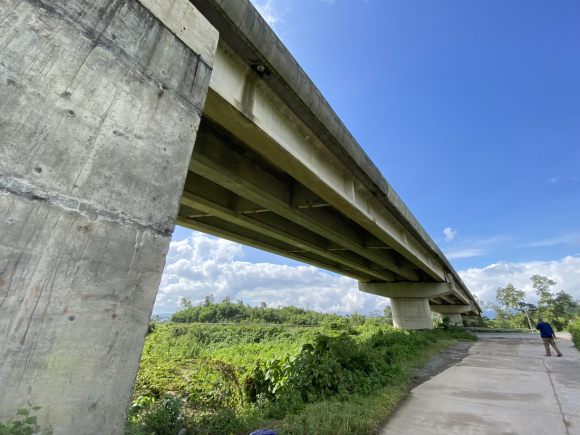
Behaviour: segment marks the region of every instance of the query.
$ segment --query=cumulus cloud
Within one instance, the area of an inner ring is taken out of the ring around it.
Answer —
[[[568,256],[558,261],[540,261],[516,263],[496,263],[481,269],[473,268],[457,272],[473,293],[477,294],[484,301],[495,300],[495,292],[498,287],[505,287],[509,282],[517,288],[526,291],[529,302],[535,302],[537,298],[530,279],[535,274],[548,277],[557,282],[554,291],[564,290],[572,295],[576,300],[580,300],[580,256]]]
[[[448,227],[449,228],[445,228],[444,231],[443,231],[446,237],[445,238],[445,242],[449,242],[453,240],[457,234],[457,230],[453,230],[452,228]]]
[[[175,311],[181,297],[188,296],[198,304],[206,295],[214,294],[216,300],[221,302],[227,295],[233,300],[243,300],[245,304],[258,305],[263,301],[273,307],[280,305],[293,305],[324,312],[349,313],[356,311],[366,314],[377,308],[381,310],[390,300],[361,292],[355,280],[333,274],[311,266],[291,266],[243,261],[244,251],[243,245],[195,232],[189,238],[178,242],[172,242],[167,258],[167,262],[155,305],[155,313],[169,313]],[[580,255],[568,256],[558,261],[542,261],[511,263],[495,263],[483,268],[473,268],[458,272],[471,291],[486,301],[494,299],[497,287],[504,287],[509,283],[527,292],[530,303],[537,300],[530,278],[536,274],[549,277],[558,283],[554,291],[565,290],[580,301]],[[458,252],[447,254],[449,258],[463,258],[482,254],[477,252]]]
[[[388,303],[388,299],[360,292],[356,281],[349,278],[335,275],[314,267],[305,265],[296,267],[266,263],[252,263],[240,260],[243,256],[243,246],[236,243],[193,232],[190,238],[171,244],[155,307],[155,312],[174,312],[181,297],[188,296],[198,303],[207,295],[214,294],[215,300],[220,301],[227,296],[234,300],[241,300],[254,306],[264,301],[270,306],[287,305],[306,307],[318,311],[344,313],[360,312],[366,314],[376,308],[382,309]]]

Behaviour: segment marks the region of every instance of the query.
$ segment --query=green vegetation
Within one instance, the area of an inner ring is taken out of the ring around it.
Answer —
[[[284,434],[370,434],[403,396],[413,378],[413,369],[425,363],[431,355],[460,339],[476,339],[466,336],[464,330],[444,325],[445,330],[406,332],[392,327],[379,318],[366,318],[363,326],[353,327],[352,318],[326,317],[323,326],[316,328],[291,328],[276,326],[178,324],[156,325],[147,338],[134,394],[134,399],[125,434],[176,434],[185,427],[187,434],[246,434],[263,427],[279,430]]]
[[[556,331],[562,331],[569,327],[572,320],[580,315],[580,304],[574,301],[571,295],[563,291],[553,293],[550,288],[556,285],[556,281],[535,274],[531,279],[536,293],[539,298],[537,305],[531,304],[525,301],[526,292],[515,288],[511,283],[504,288],[497,288],[495,303],[489,302],[483,305],[489,310],[495,311],[495,319],[485,319],[485,326],[499,328],[534,328],[538,317],[542,317],[551,324]]]
[[[568,331],[571,333],[573,342],[574,342],[576,346],[580,351],[580,321],[577,317],[574,322],[568,327]]]
[[[310,325],[320,325],[325,322],[338,321],[344,317],[338,315],[318,312],[306,309],[290,306],[274,308],[268,308],[266,303],[262,302],[260,306],[244,305],[243,301],[232,302],[228,296],[220,303],[216,303],[213,295],[208,295],[200,305],[193,305],[191,298],[180,298],[180,309],[172,315],[171,322],[178,323],[254,323],[277,324]],[[392,314],[388,305],[382,317],[379,310],[374,310],[368,318],[381,319],[386,322],[392,324]],[[348,317],[352,325],[359,326],[365,323],[367,316],[360,314],[356,312]]]
[[[16,420],[12,419],[12,418],[5,422],[0,422],[0,435],[31,435],[34,433],[51,434],[52,430],[49,428],[42,430],[40,426],[38,426],[37,417],[31,414],[35,411],[37,411],[42,408],[39,406],[33,406],[29,401],[25,407],[18,410],[16,414]]]

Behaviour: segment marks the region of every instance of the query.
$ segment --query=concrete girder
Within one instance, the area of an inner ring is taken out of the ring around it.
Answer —
[[[193,230],[198,231],[229,240],[272,253],[328,270],[360,281],[367,281],[372,280],[370,276],[349,271],[343,269],[338,265],[334,267],[325,262],[321,261],[290,251],[285,247],[281,247],[274,245],[270,239],[265,240],[257,234],[244,235],[237,231],[233,231],[232,228],[223,228],[197,220],[187,219],[180,215],[176,222],[180,225]],[[302,251],[305,255],[308,251]]]
[[[363,292],[391,298],[432,298],[445,296],[455,294],[455,289],[452,283],[424,283],[402,282],[396,283],[359,283],[359,290]]]
[[[322,208],[312,208],[306,209],[294,208],[290,207],[290,191],[289,186],[283,183],[260,167],[248,161],[213,136],[205,135],[200,130],[199,139],[195,146],[189,168],[193,172],[277,214],[330,240],[338,245],[345,247],[359,255],[379,264],[406,279],[413,281],[418,281],[419,277],[416,271],[402,269],[393,255],[381,250],[368,250],[364,248],[363,238],[358,229],[353,227],[347,222],[336,215],[328,213]]]
[[[367,209],[372,199],[359,199],[365,205],[361,207],[353,204],[351,199],[345,202],[344,192],[336,192],[336,182],[328,184],[320,183],[320,173],[310,165],[305,169],[303,161],[297,161],[295,156],[280,148],[280,144],[269,135],[260,129],[263,125],[252,124],[247,116],[240,111],[239,103],[234,106],[222,99],[219,95],[212,93],[208,98],[204,115],[217,124],[227,129],[240,138],[243,142],[274,163],[281,167],[301,183],[309,186],[319,196],[359,225],[379,238],[384,243],[416,265],[436,280],[443,280],[445,275],[443,268],[425,252],[419,244],[413,241],[413,237],[404,234],[404,229],[399,227],[395,219],[387,215],[382,206],[377,208],[372,216],[359,216],[363,209]],[[410,280],[418,280],[403,272],[402,276]],[[342,176],[338,174],[333,174],[334,179]],[[359,240],[358,245],[364,249],[363,244]],[[350,192],[356,190],[351,185]],[[254,121],[258,120],[253,116]]]
[[[372,270],[366,265],[351,260],[333,252],[325,250],[323,246],[311,242],[304,239],[304,230],[302,233],[294,231],[287,226],[286,231],[260,221],[248,215],[237,213],[232,210],[215,203],[203,197],[187,191],[185,191],[182,196],[181,203],[188,206],[207,212],[207,213],[240,226],[246,228],[256,231],[304,250],[303,252],[312,252],[320,256],[334,261],[352,269],[360,271],[376,278],[388,281],[392,281],[394,278],[393,274],[385,271]],[[323,264],[317,261],[317,266],[325,268]]]
[[[284,168],[292,176],[360,225],[397,250],[402,255],[420,267],[435,280],[443,280],[445,272],[438,255],[433,255],[418,238],[422,238],[416,230],[411,231],[370,191],[329,150],[319,137],[303,124],[265,84],[261,78],[221,40],[216,62],[216,73],[212,79],[211,91],[206,104],[205,115],[234,134],[273,163]],[[400,205],[405,206],[389,185],[389,196]],[[414,221],[414,217],[406,209],[405,216]]]
[[[451,293],[448,294],[439,296],[441,297],[440,298],[447,302],[447,303],[451,304],[455,304],[456,302],[456,301],[453,297]]]
[[[462,314],[471,312],[476,311],[476,307],[472,305],[430,305],[432,311],[442,314]]]

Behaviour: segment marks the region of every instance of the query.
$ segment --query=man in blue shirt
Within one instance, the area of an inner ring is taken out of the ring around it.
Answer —
[[[555,334],[551,326],[548,322],[544,322],[540,316],[538,322],[535,329],[539,330],[546,350],[546,356],[551,356],[550,344],[554,348],[557,353],[557,356],[561,358],[562,354],[559,350],[555,342]]]

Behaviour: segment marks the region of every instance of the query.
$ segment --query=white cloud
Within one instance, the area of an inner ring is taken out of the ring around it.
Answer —
[[[445,252],[445,256],[449,259],[457,259],[474,257],[484,255],[487,253],[484,250],[475,248],[471,248],[467,249],[462,249],[450,251]]]
[[[382,310],[389,301],[385,298],[360,292],[356,280],[335,275],[314,267],[305,265],[296,267],[266,263],[251,263],[240,259],[244,254],[243,246],[235,243],[194,232],[189,239],[172,243],[167,258],[167,262],[154,309],[154,313],[168,313],[176,310],[180,297],[189,296],[196,302],[201,302],[206,295],[213,294],[218,302],[227,296],[234,300],[241,300],[256,307],[264,300],[269,306],[290,305],[306,307],[318,311],[344,313],[351,313],[356,310],[365,314],[376,308]],[[505,287],[509,282],[528,293],[530,302],[535,301],[536,297],[530,278],[536,274],[549,277],[558,283],[554,291],[564,290],[573,295],[575,299],[580,299],[580,255],[566,257],[558,261],[538,261],[523,263],[496,263],[481,269],[475,268],[459,271],[460,275],[470,290],[486,301],[494,299],[497,287]],[[479,249],[466,249],[447,254],[448,258],[463,258],[485,254]]]
[[[276,30],[276,24],[283,22],[282,16],[289,10],[287,10],[284,12],[280,12],[276,6],[275,8],[275,1],[273,0],[259,1],[261,0],[251,0],[255,7],[262,16],[271,27]]]
[[[453,230],[452,228],[448,227],[449,228],[445,228],[444,231],[443,231],[446,237],[445,240],[445,242],[449,242],[453,240],[457,234],[457,230]]]
[[[545,239],[538,241],[528,243],[520,246],[521,247],[538,247],[551,246],[561,244],[565,244],[580,243],[580,233],[570,233],[572,234],[567,234],[553,238]]]
[[[564,176],[566,177],[560,176],[556,176],[547,180],[548,183],[554,184],[566,182],[570,181],[572,182],[576,182],[578,181],[578,177],[574,176]]]
[[[530,278],[536,274],[548,277],[558,282],[553,291],[564,290],[573,295],[576,300],[580,299],[580,257],[574,256],[568,256],[558,261],[539,261],[523,263],[496,263],[481,269],[473,268],[458,272],[461,277],[471,291],[485,301],[494,300],[497,287],[505,287],[509,282],[517,288],[526,291],[530,303],[537,300]]]
[[[236,243],[194,232],[191,237],[183,241],[171,243],[166,265],[156,301],[154,313],[173,312],[177,307],[181,297],[188,296],[197,302],[202,301],[205,296],[213,293],[217,302],[228,296],[233,300],[241,300],[254,306],[264,301],[270,306],[287,305],[306,307],[318,311],[344,313],[351,313],[356,310],[366,314],[371,310],[377,308],[382,310],[387,303],[388,299],[360,292],[356,280],[331,274],[320,269],[307,265],[295,267],[265,263],[252,263],[238,260],[243,256],[243,247]]]

